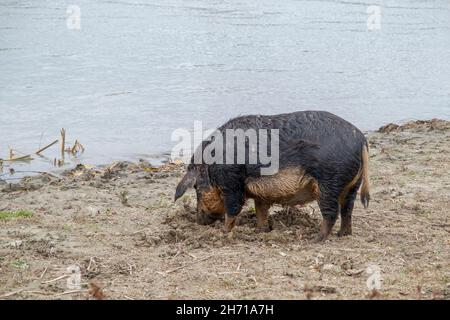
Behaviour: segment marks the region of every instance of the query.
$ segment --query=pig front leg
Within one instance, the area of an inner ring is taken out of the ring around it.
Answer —
[[[225,232],[229,232],[233,229],[236,224],[237,216],[240,212],[245,201],[243,192],[236,191],[224,189],[223,193],[225,208],[225,221],[224,228]]]
[[[233,215],[226,214],[225,217],[224,230],[225,232],[229,232],[233,229],[236,224],[236,216],[231,216]]]

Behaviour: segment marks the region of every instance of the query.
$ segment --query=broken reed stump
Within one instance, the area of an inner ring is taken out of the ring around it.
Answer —
[[[74,146],[72,147],[70,152],[74,155],[79,152],[82,153],[84,153],[84,149],[85,150],[83,145],[77,140],[76,139]]]
[[[65,142],[66,132],[64,128],[62,128],[61,131],[61,155],[64,160],[65,154]]]
[[[67,148],[65,147],[66,143],[66,131],[63,127],[60,132],[61,134],[61,144],[60,148],[61,154],[62,159],[54,159],[54,165],[60,166],[64,164],[64,160],[66,152],[72,155],[76,155],[78,153],[84,153],[85,148],[77,139],[73,146]],[[28,161],[33,160],[32,155],[25,155],[18,157],[15,156],[14,149],[10,147],[9,150],[9,159],[4,159],[0,158],[0,162],[24,161]],[[53,146],[59,142],[59,140],[56,140],[51,143],[47,145],[34,153],[42,157],[41,153]]]

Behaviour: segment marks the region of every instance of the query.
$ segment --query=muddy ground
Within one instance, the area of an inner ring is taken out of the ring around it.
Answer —
[[[370,142],[370,177],[372,201],[366,211],[358,201],[354,210],[353,235],[342,238],[336,237],[337,227],[328,241],[317,244],[312,241],[322,219],[316,205],[289,209],[278,207],[272,209],[273,232],[256,234],[253,204],[250,200],[231,236],[222,232],[222,221],[210,226],[197,225],[194,218],[195,198],[193,191],[176,203],[172,201],[175,187],[183,172],[182,166],[171,164],[155,169],[147,163],[120,163],[102,168],[78,167],[60,176],[46,174],[29,178],[13,184],[0,181],[0,212],[27,210],[32,216],[0,217],[0,299],[178,299],[201,298],[254,299],[450,299],[450,122],[435,120],[410,123],[402,126],[390,125],[368,135]],[[366,280],[375,279],[378,267],[381,278],[381,289],[369,290]],[[75,281],[75,286],[68,286],[68,281]],[[79,268],[82,281],[77,282]]]

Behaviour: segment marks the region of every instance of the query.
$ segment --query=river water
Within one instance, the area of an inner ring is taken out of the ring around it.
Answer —
[[[328,110],[352,122],[363,130],[374,129],[385,123],[436,117],[450,119],[450,0],[351,1],[259,0],[152,0],[75,0],[71,1],[47,0],[0,0],[0,158],[8,157],[8,146],[27,154],[58,138],[60,129],[66,128],[68,144],[78,139],[87,150],[77,161],[89,164],[100,164],[122,159],[135,160],[141,158],[156,161],[177,143],[170,141],[173,130],[181,127],[192,129],[194,120],[202,120],[205,127],[214,127],[237,115],[253,113],[271,114],[306,109]],[[53,158],[58,157],[58,147],[43,152],[48,157],[18,166],[29,170],[51,170]]]

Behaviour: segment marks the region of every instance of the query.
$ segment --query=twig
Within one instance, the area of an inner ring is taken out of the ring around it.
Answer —
[[[163,272],[163,274],[167,274],[166,275],[180,270],[184,268],[189,267],[198,263],[206,260],[214,256],[215,255],[211,255],[206,257],[205,257],[191,263],[186,264],[182,266],[176,268]]]
[[[143,232],[149,229],[148,226],[147,228],[141,229],[134,232],[131,234],[133,235]]]
[[[7,159],[0,159],[0,161],[6,162],[21,161],[26,161],[33,160],[33,159],[30,155],[26,155],[24,156],[15,158]]]
[[[240,271],[222,271],[224,272],[219,272],[216,274],[220,275],[235,274],[241,274],[244,272]]]
[[[45,267],[45,268],[41,275],[40,274],[40,279],[42,279],[46,273],[48,269],[48,267]]]
[[[187,252],[188,255],[195,259],[198,259],[196,258],[198,257],[193,254],[189,252]]]
[[[22,289],[12,292],[1,295],[0,298],[5,298],[11,296],[12,296],[19,293],[23,291],[25,289]]]
[[[70,290],[72,291],[67,291],[54,295],[55,296],[59,296],[71,294],[83,292],[86,290]]]
[[[47,296],[51,294],[52,293],[40,291],[31,290],[33,291],[24,291],[24,293],[34,294],[45,295]]]
[[[46,284],[48,283],[51,283],[59,280],[64,279],[69,277],[69,275],[65,275],[58,277],[47,281],[41,282]]]
[[[351,269],[352,270],[348,270],[344,271],[345,274],[349,276],[356,276],[361,274],[366,270],[364,269],[355,270]]]
[[[40,149],[35,153],[38,154],[38,155],[44,151],[57,143],[58,143],[58,140],[55,140],[55,141],[48,145]]]
[[[89,263],[86,269],[88,271],[90,271],[90,268],[93,261],[94,261],[95,264],[95,261],[93,257],[91,257],[89,261]]]

